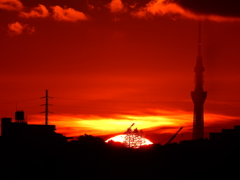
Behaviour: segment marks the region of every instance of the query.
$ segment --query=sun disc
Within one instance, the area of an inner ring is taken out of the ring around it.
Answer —
[[[111,141],[123,143],[125,142],[125,139],[126,135],[124,134],[120,134],[122,135],[118,135],[108,139],[104,142],[108,142]],[[142,138],[144,142],[142,145],[148,145],[153,144],[151,141],[145,138]]]

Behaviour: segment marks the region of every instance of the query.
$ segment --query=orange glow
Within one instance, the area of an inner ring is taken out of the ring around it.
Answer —
[[[96,136],[107,136],[112,134],[116,134],[120,132],[125,132],[126,128],[129,124],[136,123],[139,129],[143,130],[145,135],[148,136],[152,134],[158,135],[159,140],[153,137],[154,142],[158,143],[163,139],[170,137],[170,135],[175,133],[179,127],[184,127],[184,130],[180,133],[185,134],[191,134],[192,130],[192,114],[187,112],[181,111],[169,111],[155,110],[156,116],[144,115],[141,116],[137,115],[115,115],[110,118],[105,118],[98,116],[90,116],[86,117],[65,115],[51,115],[49,123],[51,124],[55,124],[57,129],[57,133],[62,133],[67,136],[78,136],[84,134],[90,134]],[[217,122],[220,124],[225,123],[229,119],[236,119],[239,117],[234,117],[214,114],[205,113],[205,126],[207,130],[212,124]],[[30,124],[34,122],[35,123],[44,124],[44,115],[33,115],[28,117],[28,121]],[[120,141],[123,136],[120,135],[115,138],[114,137],[114,141],[118,139],[118,137]],[[184,136],[184,139],[192,138]]]

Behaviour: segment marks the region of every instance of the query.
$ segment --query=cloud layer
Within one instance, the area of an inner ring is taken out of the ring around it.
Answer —
[[[174,0],[174,2],[183,8],[197,14],[208,15],[213,16],[211,15],[215,15],[225,17],[240,17],[240,13],[239,9],[240,5],[240,1],[236,0],[220,0],[222,1],[216,0],[210,0],[212,1],[206,0]]]
[[[23,7],[22,3],[18,0],[0,0],[0,9],[2,9],[12,11],[18,11],[23,9]]]
[[[30,27],[30,26],[26,24],[22,24],[19,22],[15,22],[8,24],[9,35],[10,34],[11,36],[18,35],[19,35],[23,33],[23,31],[26,31],[26,33],[31,34],[35,31],[35,28],[34,27]]]
[[[99,19],[99,17],[107,17],[101,15],[105,10],[109,9],[109,17],[114,13],[113,21],[117,19],[120,20],[120,19],[116,13],[121,12],[125,12],[126,15],[140,18],[159,17],[164,16],[168,16],[173,19],[180,18],[185,18],[199,20],[204,20],[206,19],[214,21],[240,21],[240,11],[236,8],[240,6],[240,2],[236,0],[222,1],[213,0],[210,2],[206,0],[143,0],[139,2],[123,0],[119,0],[103,1],[97,3],[93,1],[82,1],[80,5],[80,3],[69,3],[65,2],[66,6],[60,5],[58,1],[53,1],[45,5],[43,1],[37,1],[33,3],[39,3],[33,7],[28,3],[24,1],[16,0],[0,0],[0,9],[11,11],[18,11],[21,18],[45,18],[49,17],[57,21],[63,21],[76,22],[91,19]]]
[[[141,8],[133,13],[133,15],[141,18],[146,17],[153,16],[174,15],[174,18],[179,17],[183,17],[191,19],[200,20],[206,20],[206,19],[214,21],[239,21],[240,19],[240,13],[230,13],[231,11],[235,12],[237,12],[233,10],[236,9],[230,5],[228,6],[230,7],[224,7],[224,4],[215,2],[216,3],[209,3],[204,0],[200,1],[194,0],[196,1],[184,0],[175,1],[167,0],[152,0],[144,7]],[[205,10],[206,6],[208,10]]]
[[[63,8],[59,6],[53,6],[51,7],[53,11],[53,18],[58,21],[70,21],[75,22],[81,20],[87,20],[87,18],[85,14],[76,10],[75,10],[72,8],[66,8],[68,7]]]
[[[49,12],[47,8],[43,5],[40,4],[36,7],[30,8],[32,9],[28,12],[20,12],[20,16],[26,18],[44,18],[49,16]]]
[[[9,30],[12,35],[18,35],[22,34],[24,28],[23,25],[18,22],[13,23],[9,24],[8,25]]]
[[[111,12],[113,12],[113,13],[126,11],[125,7],[124,6],[124,5],[121,0],[112,0],[108,6]]]

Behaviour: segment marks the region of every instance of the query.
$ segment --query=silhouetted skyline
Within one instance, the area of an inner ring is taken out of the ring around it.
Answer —
[[[27,125],[26,122],[12,122],[7,118],[2,118],[2,124],[5,133],[0,138],[0,156],[1,154],[0,169],[1,179],[6,180],[41,178],[70,180],[74,179],[87,178],[93,179],[97,178],[112,179],[121,179],[128,177],[132,179],[144,179],[149,178],[154,179],[160,177],[166,179],[172,179],[189,180],[196,176],[196,179],[220,179],[224,177],[231,179],[239,175],[238,166],[235,162],[239,160],[239,155],[240,145],[239,141],[240,137],[240,126],[235,126],[234,129],[223,129],[221,133],[214,133],[210,134],[210,139],[202,139],[198,140],[182,141],[178,144],[174,143],[167,144],[163,146],[159,144],[144,146],[136,149],[127,147],[118,143],[113,142],[105,143],[101,138],[86,134],[80,136],[75,140],[67,142],[66,138],[55,133],[53,125]],[[181,163],[181,166],[176,164]]]

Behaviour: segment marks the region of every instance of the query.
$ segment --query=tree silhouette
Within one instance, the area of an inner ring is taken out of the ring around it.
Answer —
[[[141,147],[145,142],[145,141],[142,136],[143,136],[143,134],[141,130],[140,131],[136,128],[132,131],[130,127],[126,132],[125,134],[126,134],[125,138],[124,143],[127,147],[136,149],[137,148]]]
[[[102,138],[93,136],[91,135],[85,134],[78,137],[78,142],[85,145],[100,145],[105,144],[104,140]]]

